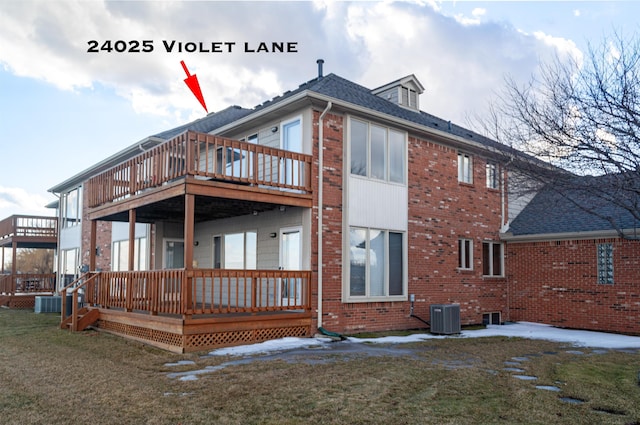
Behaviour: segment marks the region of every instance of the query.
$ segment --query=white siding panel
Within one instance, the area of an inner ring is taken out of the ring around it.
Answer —
[[[408,229],[408,190],[405,186],[354,177],[349,177],[349,192],[348,209],[349,225],[404,231]]]

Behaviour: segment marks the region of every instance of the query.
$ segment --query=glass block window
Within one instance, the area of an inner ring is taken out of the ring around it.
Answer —
[[[597,262],[598,284],[614,284],[613,244],[610,243],[597,244]]]

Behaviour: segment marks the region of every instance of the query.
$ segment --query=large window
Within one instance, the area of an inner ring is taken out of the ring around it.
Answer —
[[[488,276],[500,277],[503,276],[503,244],[496,242],[483,242],[483,275]]]
[[[375,179],[399,183],[405,183],[405,165],[406,149],[405,134],[385,127],[358,120],[352,119],[350,123],[350,148],[351,174],[358,175]]]
[[[352,227],[349,232],[350,240],[350,257],[349,296],[372,298],[400,296],[404,295],[404,252],[403,233],[373,229]]]
[[[458,239],[458,269],[469,270],[473,269],[473,241],[470,239]]]
[[[472,158],[470,155],[463,153],[458,153],[458,181],[464,183],[473,184],[473,169]]]
[[[61,261],[61,267],[60,272],[62,281],[62,287],[69,285],[74,280],[78,277],[79,267],[78,258],[79,250],[77,247],[72,249],[62,250],[60,255]]]
[[[250,232],[236,233],[215,236],[213,239],[213,260],[214,268],[236,269],[255,270],[257,267],[257,233],[254,231]]]
[[[82,211],[82,203],[81,188],[77,188],[61,195],[62,218],[63,222],[62,226],[63,228],[76,226],[80,224]]]
[[[114,241],[112,245],[112,258],[111,271],[128,271],[129,240],[122,240],[120,241]],[[147,270],[147,241],[146,237],[134,239],[134,259],[133,270]]]
[[[613,284],[614,282],[613,246],[613,244],[607,243],[597,244],[597,262],[598,284]]]

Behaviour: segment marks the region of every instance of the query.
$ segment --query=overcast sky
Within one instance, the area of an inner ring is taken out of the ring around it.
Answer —
[[[469,115],[481,114],[507,74],[525,83],[541,63],[556,54],[582,57],[589,43],[600,45],[614,30],[628,35],[637,31],[640,3],[629,1],[612,2],[578,1],[563,2],[481,1],[332,2],[326,1],[281,2],[195,2],[27,0],[0,1],[0,219],[13,214],[54,214],[43,207],[56,198],[46,190],[139,140],[206,115],[204,110],[182,81],[187,78],[180,61],[198,78],[209,112],[219,111],[232,104],[250,108],[317,76],[316,58],[325,59],[324,74],[334,73],[372,89],[414,73],[426,89],[420,100],[422,110],[465,126]],[[293,42],[295,53],[256,52],[261,43]],[[201,43],[209,50],[212,43],[220,43],[222,53],[177,51],[179,43]],[[152,52],[116,52],[116,47],[147,49]],[[98,52],[88,52],[94,39]]]

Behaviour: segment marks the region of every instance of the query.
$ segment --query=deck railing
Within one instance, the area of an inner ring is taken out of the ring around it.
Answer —
[[[272,311],[297,310],[310,310],[310,271],[254,270],[201,269],[187,270],[178,270],[164,270],[121,272],[100,272],[89,284],[85,285],[85,301],[91,305],[107,308],[119,308],[128,311],[147,312],[154,315],[161,314],[199,315],[206,314],[253,313]]]
[[[0,239],[11,237],[57,237],[58,230],[57,225],[57,218],[53,217],[39,216],[13,215],[0,221]]]
[[[51,273],[44,274],[32,273],[21,273],[13,275],[11,274],[0,275],[0,293],[9,294],[14,294],[19,293],[23,294],[30,293],[49,293],[55,291],[55,274]]]
[[[219,137],[203,133],[188,131],[162,144],[140,154],[90,179],[87,184],[88,206],[93,207],[128,198],[150,188],[157,187],[187,175],[209,180],[231,182],[260,187],[305,192],[311,192],[311,156],[256,144]]]

